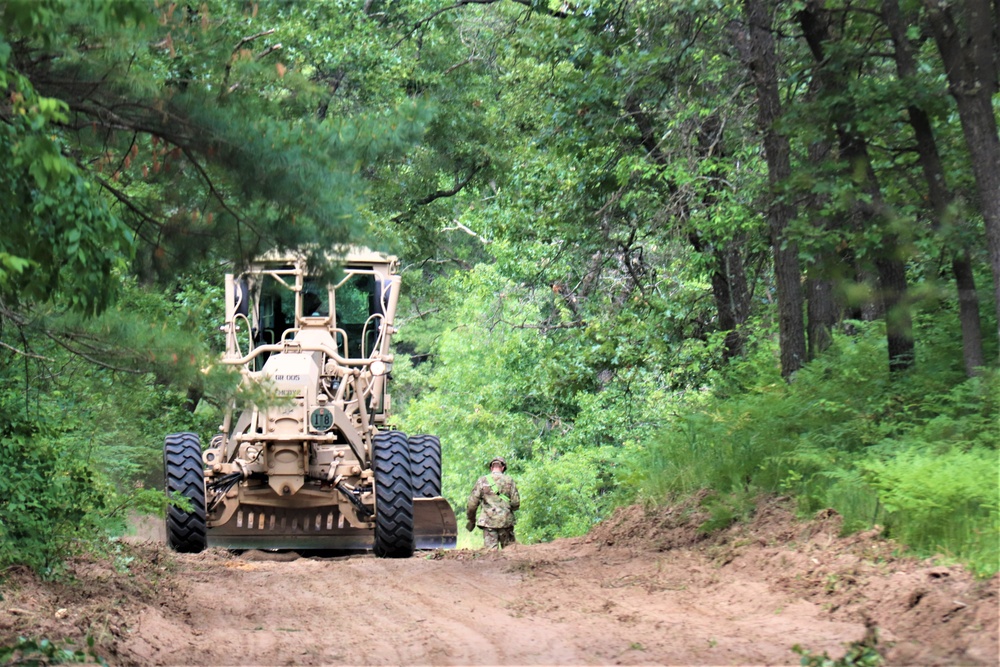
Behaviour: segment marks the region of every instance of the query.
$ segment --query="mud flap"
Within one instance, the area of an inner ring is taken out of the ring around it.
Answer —
[[[242,504],[226,524],[215,526],[210,525],[207,534],[209,547],[237,549],[342,550],[367,550],[373,548],[374,530],[351,527],[346,521],[342,521],[337,507],[305,508],[280,508]],[[414,528],[416,549],[455,548],[457,539],[457,524],[453,510],[445,498],[414,498]]]

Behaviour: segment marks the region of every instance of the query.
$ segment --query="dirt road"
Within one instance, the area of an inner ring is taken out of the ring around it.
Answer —
[[[833,652],[864,634],[864,625],[827,619],[819,607],[749,580],[719,582],[717,573],[692,560],[662,556],[649,563],[621,553],[599,554],[590,549],[578,554],[562,545],[511,549],[496,557],[389,560],[362,557],[336,561],[303,559],[292,562],[262,562],[216,558],[185,558],[168,609],[147,609],[123,649],[146,664],[342,664],[415,665],[770,664],[794,662],[793,643]]]
[[[752,523],[705,540],[687,519],[630,508],[585,538],[512,548],[499,553],[460,551],[427,553],[408,560],[382,560],[367,556],[309,558],[252,552],[237,556],[219,550],[197,555],[171,555],[155,544],[135,545],[144,562],[124,579],[92,565],[80,570],[75,590],[22,586],[0,600],[0,633],[7,637],[32,620],[50,636],[90,634],[112,664],[171,665],[652,665],[799,664],[793,644],[837,657],[866,634],[865,619],[878,626],[891,662],[898,664],[997,664],[997,582],[977,582],[961,571],[890,558],[887,544],[870,536],[837,538],[835,517],[797,525],[785,510],[772,505]]]

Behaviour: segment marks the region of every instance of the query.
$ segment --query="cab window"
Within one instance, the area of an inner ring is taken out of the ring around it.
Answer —
[[[371,353],[378,327],[373,322],[365,331],[365,324],[371,315],[374,298],[375,281],[372,275],[359,274],[350,277],[336,291],[336,317],[337,327],[347,335],[348,346],[348,356],[352,358],[361,358]],[[362,341],[363,332],[369,340]]]

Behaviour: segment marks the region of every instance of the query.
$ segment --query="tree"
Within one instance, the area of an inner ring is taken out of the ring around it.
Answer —
[[[880,313],[885,317],[889,363],[891,370],[905,370],[914,363],[914,342],[911,316],[909,312],[906,275],[902,250],[895,234],[887,229],[889,212],[869,154],[868,137],[858,129],[861,124],[858,112],[849,93],[845,73],[858,69],[859,63],[852,62],[851,56],[832,57],[829,52],[831,15],[823,0],[808,0],[798,14],[804,37],[817,63],[820,97],[828,100],[829,121],[837,131],[839,156],[843,161],[846,178],[852,181],[856,190],[852,196],[851,216],[853,224],[861,234],[873,228],[879,238],[878,246],[869,249],[877,275],[877,296]]]
[[[772,8],[763,0],[744,0],[743,8],[748,34],[744,56],[757,92],[758,121],[763,137],[763,146],[768,168],[768,176],[772,189],[791,177],[791,159],[789,141],[777,128],[782,112],[778,89],[778,67],[772,33]],[[779,314],[779,329],[782,375],[787,378],[802,366],[807,356],[803,315],[803,298],[800,285],[801,275],[796,245],[785,236],[794,212],[788,204],[772,198],[768,211]]]
[[[992,100],[998,89],[998,73],[997,54],[1000,50],[1000,37],[997,32],[999,20],[995,3],[992,13],[989,0],[974,0],[953,6],[931,0],[925,0],[928,21],[948,78],[949,90],[956,103],[979,196],[979,203],[986,229],[987,243],[992,269],[999,338],[1000,334],[1000,175],[996,167],[1000,162],[1000,141]]]
[[[195,319],[190,308],[171,308],[186,291],[177,274],[225,262],[237,265],[268,248],[312,247],[316,266],[324,266],[327,248],[359,239],[365,228],[358,212],[363,166],[418,139],[428,111],[415,101],[326,120],[316,118],[320,99],[315,86],[279,60],[283,45],[267,40],[279,27],[257,25],[251,5],[221,1],[193,7],[63,0],[3,3],[0,76],[10,102],[0,108],[0,184],[5,194],[0,241],[0,421],[11,426],[0,431],[0,477],[10,480],[18,502],[4,504],[0,514],[1,560],[49,567],[79,534],[105,526],[131,502],[149,510],[151,495],[135,496],[131,484],[147,475],[149,445],[158,446],[138,424],[186,428],[205,416],[169,410],[187,397],[193,406],[217,379],[201,372],[212,356],[203,339],[213,323]],[[106,417],[108,396],[130,411],[120,422]],[[156,286],[166,291],[139,308],[129,298]],[[17,453],[28,446],[48,455],[27,457]],[[144,436],[123,445],[115,435]],[[142,412],[153,404],[160,408],[155,419]],[[47,546],[36,538],[47,533],[55,536]],[[52,414],[74,414],[74,420],[52,419]],[[73,509],[62,517],[52,509],[59,506]],[[130,399],[145,394],[149,400],[136,404]],[[119,387],[133,390],[116,397]]]
[[[914,100],[907,107],[908,120],[913,130],[920,162],[933,212],[935,228],[939,230],[955,205],[955,198],[949,187],[939,153],[930,117],[926,110]],[[979,308],[972,263],[968,245],[959,237],[954,243],[951,265],[955,278],[959,304],[959,316],[963,339],[963,356],[966,373],[971,376],[984,364]],[[895,58],[898,75],[901,81],[915,85],[917,73],[915,58],[906,27],[915,23],[916,16],[911,16],[905,21],[897,0],[883,0],[882,14],[895,48]]]
[[[140,270],[148,277],[178,270],[214,249],[239,262],[273,246],[292,247],[314,242],[327,246],[345,242],[360,231],[354,211],[361,183],[355,166],[416,139],[427,116],[414,105],[319,120],[313,117],[321,99],[316,87],[282,62],[283,45],[272,38],[278,31],[243,7],[243,17],[225,2],[180,10],[170,4],[145,15],[145,3],[118,3],[93,17],[86,14],[89,4],[53,2],[8,4],[7,64],[13,77],[25,87],[25,100],[37,94],[40,119],[33,131],[53,129],[61,151],[50,145],[48,159],[32,160],[35,180],[42,189],[73,172],[84,172],[135,237]],[[25,151],[38,141],[17,143]],[[53,15],[52,6],[67,10]]]

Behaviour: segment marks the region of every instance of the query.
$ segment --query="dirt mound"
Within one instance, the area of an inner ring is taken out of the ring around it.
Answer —
[[[710,517],[701,504],[710,493],[701,492],[679,504],[658,506],[636,505],[619,508],[606,520],[595,527],[587,536],[588,541],[599,543],[607,547],[636,548],[645,550],[666,551],[671,549],[692,547],[705,540],[708,536],[698,529]]]
[[[882,537],[880,527],[842,537],[842,518],[832,510],[823,510],[806,523],[795,519],[790,503],[783,499],[760,499],[752,521],[707,535],[697,529],[709,516],[701,507],[704,494],[679,505],[655,507],[633,506],[622,508],[592,531],[586,540],[604,549],[627,548],[658,552],[670,549],[689,549],[701,552],[725,572],[756,573],[773,587],[818,604],[832,619],[859,620],[881,631],[884,652],[894,664],[997,664],[1000,641],[1000,579],[978,580],[966,569],[901,555],[905,550],[899,545]]]
[[[842,537],[840,517],[826,510],[807,522],[797,521],[787,500],[763,499],[750,521],[707,534],[698,529],[708,517],[698,497],[681,507],[624,507],[586,536],[489,552],[464,550],[421,553],[409,560],[380,560],[367,555],[307,557],[269,552],[174,554],[157,541],[119,543],[107,558],[71,560],[69,578],[60,582],[43,581],[22,570],[8,571],[0,589],[0,646],[11,646],[19,636],[72,639],[80,648],[92,637],[96,653],[115,665],[425,664],[444,665],[680,664],[691,665],[798,664],[792,645],[836,657],[877,629],[889,664],[998,665],[998,579],[978,581],[963,569],[905,557],[876,530]]]
[[[801,526],[791,522],[788,509],[765,504],[757,519],[743,530],[736,528],[729,532],[737,541],[742,533],[758,541],[752,548],[733,547],[731,568],[757,571],[774,582],[774,586],[821,605],[835,619],[864,619],[867,624],[883,629],[883,635],[894,642],[887,654],[897,664],[951,663],[956,664],[997,664],[999,636],[998,577],[980,581],[965,569],[907,556],[898,544],[882,538],[880,528],[841,537],[841,518],[828,509]]]
[[[122,543],[115,544],[105,558],[74,558],[67,563],[68,573],[54,581],[45,581],[25,569],[17,568],[7,571],[0,586],[0,646],[13,646],[19,637],[46,638],[71,650],[87,650],[88,640],[94,641],[94,652],[114,664],[118,655],[117,648],[129,632],[129,626],[141,610],[158,604],[173,586],[172,578],[177,566],[174,558],[164,545],[154,542]]]

